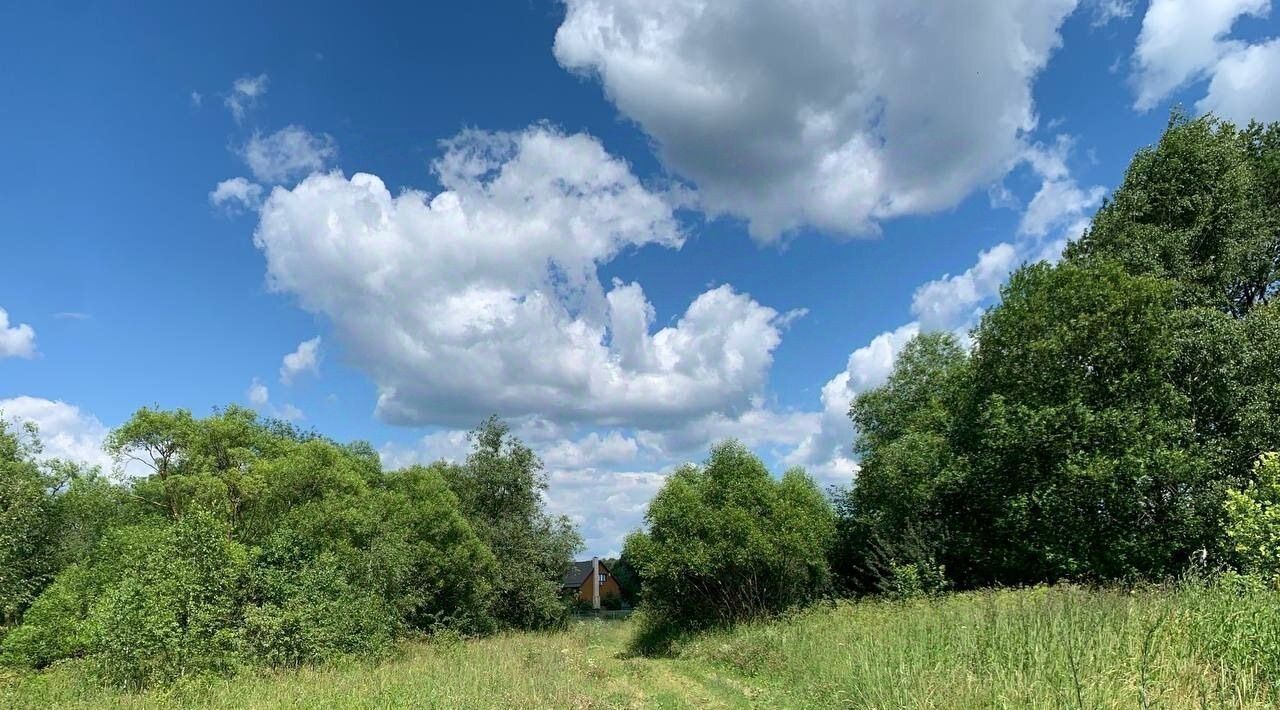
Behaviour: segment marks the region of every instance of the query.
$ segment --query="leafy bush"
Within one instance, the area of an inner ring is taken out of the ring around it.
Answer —
[[[227,671],[238,665],[242,638],[241,613],[248,566],[245,547],[229,539],[227,526],[206,513],[191,511],[173,525],[120,528],[101,555],[96,559],[102,577],[108,580],[90,606],[85,622],[90,655],[99,676],[109,682],[136,687],[204,671]]]
[[[616,593],[611,592],[607,593],[603,593],[600,600],[602,608],[606,610],[617,611],[622,609],[623,605],[622,597]]]
[[[324,554],[318,560],[291,574],[283,589],[275,589],[271,599],[245,609],[244,630],[246,648],[253,658],[272,666],[296,666],[309,662],[321,661],[345,655],[373,655],[383,650],[399,630],[399,621],[393,607],[370,589],[352,583],[336,555]]]
[[[54,499],[49,490],[50,482],[33,459],[40,445],[32,430],[14,431],[0,416],[0,630],[14,623],[48,581],[52,572],[49,546],[54,527]]]
[[[1255,467],[1255,480],[1242,490],[1228,490],[1226,505],[1227,516],[1226,533],[1232,552],[1242,571],[1262,578],[1275,587],[1280,587],[1280,454],[1274,453],[1262,454]]]
[[[705,466],[685,466],[673,474],[652,501],[645,516],[650,531],[634,533],[626,541],[626,556],[634,561],[645,581],[644,604],[651,621],[689,628],[733,622],[775,613],[817,598],[828,590],[830,578],[827,555],[834,531],[833,511],[822,493],[803,471],[792,468],[776,481],[760,460],[740,443],[729,440],[713,448]]]
[[[42,668],[58,660],[84,656],[91,647],[84,622],[90,602],[96,597],[97,587],[88,570],[83,565],[72,565],[62,571],[25,612],[22,625],[8,633],[0,643],[0,665]]]
[[[924,562],[914,562],[894,565],[890,582],[890,595],[899,599],[907,599],[938,594],[946,590],[949,585],[943,566]]]

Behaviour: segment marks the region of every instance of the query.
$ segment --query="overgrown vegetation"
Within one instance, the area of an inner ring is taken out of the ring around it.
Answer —
[[[744,620],[784,610],[820,598],[829,587],[829,569],[826,559],[834,529],[833,511],[817,485],[800,469],[791,469],[776,480],[760,460],[739,442],[729,441],[714,447],[704,467],[688,465],[674,472],[647,508],[648,532],[634,532],[626,541],[625,556],[632,561],[644,582],[646,619],[655,627],[649,631],[661,635],[674,629],[685,630]]]
[[[466,463],[383,472],[377,454],[364,444],[340,445],[235,407],[201,420],[184,411],[142,410],[111,435],[108,446],[119,458],[145,465],[151,473],[116,485],[66,464],[37,465],[32,443],[0,429],[0,449],[6,476],[0,511],[6,521],[1,577],[6,588],[6,621],[22,620],[0,640],[0,661],[36,668],[79,657],[96,677],[116,686],[139,687],[204,672],[228,673],[248,664],[291,666],[347,655],[377,655],[405,633],[483,633],[499,628],[540,628],[564,621],[554,586],[579,541],[565,522],[548,517],[541,508],[540,463],[495,420],[475,431],[475,450]],[[506,593],[513,580],[524,585],[524,596]],[[487,518],[498,509],[502,525]]]
[[[851,407],[861,468],[852,488],[838,493],[839,539],[832,560],[844,589],[863,594],[906,586],[971,588],[1073,580],[1087,582],[1168,579],[1197,561],[1256,569],[1260,559],[1252,547],[1261,533],[1240,531],[1234,541],[1226,534],[1227,490],[1262,492],[1257,457],[1280,447],[1280,312],[1273,301],[1280,282],[1280,125],[1237,127],[1210,117],[1195,119],[1176,114],[1158,145],[1138,151],[1120,187],[1058,264],[1034,263],[1017,271],[972,334],[971,351],[949,333],[922,334],[903,351],[887,384],[859,396]],[[1236,496],[1232,515],[1247,516],[1245,500]]]
[[[1066,587],[964,593],[905,601],[869,600],[817,606],[776,620],[705,633],[680,642],[666,658],[635,656],[625,652],[635,632],[635,622],[580,622],[565,632],[500,634],[466,642],[406,642],[394,656],[378,664],[343,663],[280,674],[253,672],[226,679],[192,679],[142,694],[122,694],[85,681],[74,664],[0,682],[0,707],[181,707],[243,708],[304,707],[507,708],[788,708],[845,707],[970,709],[987,707],[1210,708],[1273,708],[1277,700],[1274,682],[1280,660],[1272,651],[1280,631],[1275,592],[1237,587],[1226,582],[1108,592]]]

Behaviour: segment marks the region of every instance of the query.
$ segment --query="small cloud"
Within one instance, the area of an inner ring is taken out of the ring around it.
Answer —
[[[337,154],[336,142],[331,135],[311,133],[301,126],[291,125],[265,137],[256,132],[242,150],[241,155],[257,179],[269,183],[283,183],[294,177],[299,177],[322,170]]]
[[[246,397],[250,404],[256,408],[261,408],[267,405],[269,401],[269,389],[255,377],[252,381],[246,393]]]
[[[249,109],[256,105],[258,99],[266,93],[269,79],[266,73],[255,76],[247,76],[237,79],[233,84],[231,93],[225,98],[224,102],[232,114],[236,122],[240,123]]]
[[[988,191],[988,198],[991,209],[1018,209],[1022,206],[1015,194],[1002,182],[989,186]]]
[[[54,318],[60,320],[75,320],[82,321],[92,319],[92,315],[87,313],[70,311],[63,311],[52,314]]]
[[[1092,18],[1091,25],[1095,28],[1100,28],[1116,20],[1128,19],[1133,13],[1135,4],[1134,0],[1092,0]]]
[[[779,328],[784,329],[788,328],[794,322],[808,315],[809,309],[801,307],[789,310],[778,317],[776,321]]]
[[[278,406],[272,405],[270,401],[269,389],[255,376],[246,392],[246,398],[254,409],[269,416],[290,421],[294,421],[306,418],[301,409],[292,404],[288,403]]]
[[[0,308],[0,359],[11,357],[30,359],[36,355],[36,335],[34,330],[30,325],[23,323],[16,323],[11,325],[8,313],[5,309]]]
[[[190,92],[190,104],[192,108],[199,108],[202,106],[203,96],[200,92],[194,90]]]
[[[243,177],[238,177],[221,181],[209,195],[209,200],[212,206],[225,208],[230,212],[234,212],[244,209],[255,209],[260,204],[263,190],[262,186],[252,182]]]
[[[283,358],[280,370],[280,379],[283,384],[290,385],[295,377],[306,372],[318,375],[319,349],[321,338],[318,336],[309,340],[301,342],[293,352],[286,354]]]

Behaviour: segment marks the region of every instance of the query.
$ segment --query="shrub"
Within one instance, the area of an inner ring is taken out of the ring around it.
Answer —
[[[890,596],[900,599],[905,599],[936,595],[946,590],[948,583],[944,567],[931,562],[915,562],[893,565],[890,581]]]
[[[1274,453],[1262,454],[1255,467],[1255,480],[1242,490],[1232,489],[1227,492],[1226,510],[1227,514],[1226,534],[1233,554],[1241,570],[1265,579],[1273,586],[1280,586],[1280,454]]]
[[[52,572],[51,566],[50,541],[54,527],[54,499],[49,490],[50,482],[33,458],[40,448],[32,427],[20,432],[10,432],[11,426],[0,415],[0,630],[21,618],[22,613],[48,582]]]
[[[296,666],[309,662],[322,661],[345,655],[374,655],[386,648],[399,630],[395,610],[383,599],[370,590],[352,583],[336,556],[325,554],[318,560],[293,574],[277,593],[275,599],[245,609],[244,632],[247,651],[258,661],[273,666]]]
[[[26,611],[23,624],[6,635],[0,643],[0,665],[42,668],[57,660],[82,656],[88,651],[89,641],[83,621],[87,613],[89,603],[97,596],[94,582],[86,567],[74,565],[63,570],[55,580]]]
[[[601,595],[601,607],[606,610],[617,611],[622,609],[623,604],[622,597],[616,593],[606,593]]]
[[[829,581],[827,554],[835,529],[832,508],[812,480],[799,468],[788,471],[776,481],[758,458],[736,440],[716,445],[704,467],[686,466],[674,473],[651,503],[646,514],[650,532],[634,534],[627,539],[625,554],[634,561],[645,582],[644,604],[655,624],[669,623],[685,629],[737,621],[772,614],[809,601],[827,592]]]
[[[227,527],[208,513],[193,511],[175,524],[158,527],[134,527],[118,530],[118,558],[100,554],[98,561],[113,578],[90,607],[85,623],[93,665],[99,676],[108,682],[136,687],[198,672],[230,670],[240,663],[242,594],[248,569],[245,547],[229,539]]]

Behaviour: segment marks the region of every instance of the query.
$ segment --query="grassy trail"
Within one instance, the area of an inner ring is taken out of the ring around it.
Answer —
[[[125,695],[94,686],[76,666],[0,680],[0,707],[423,708],[775,708],[779,707],[920,708],[1276,708],[1276,671],[1280,666],[1280,596],[1273,592],[1233,593],[1187,590],[1132,593],[1052,588],[954,595],[937,600],[848,604],[811,610],[784,620],[693,637],[678,644],[672,658],[631,657],[625,650],[636,629],[633,622],[584,622],[560,633],[504,635],[456,643],[405,643],[393,659],[184,683],[164,691]]]

